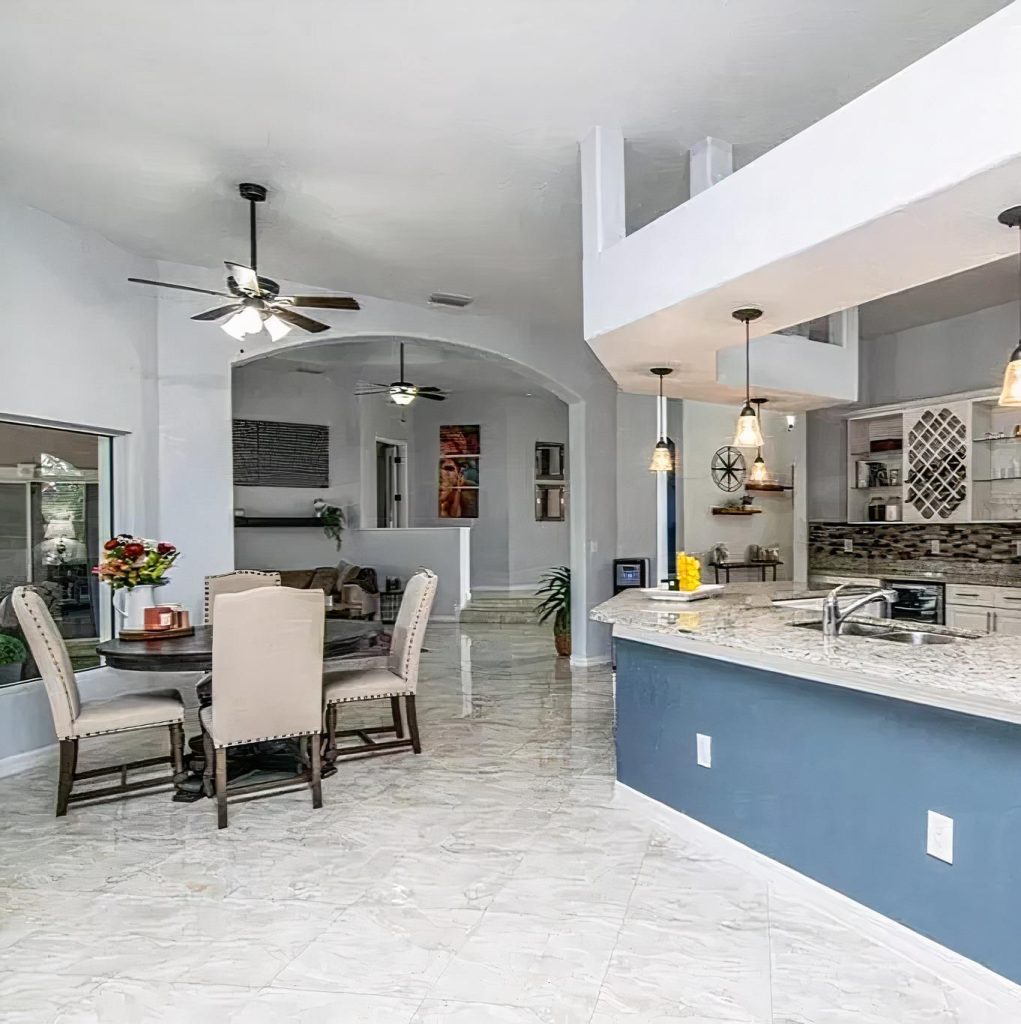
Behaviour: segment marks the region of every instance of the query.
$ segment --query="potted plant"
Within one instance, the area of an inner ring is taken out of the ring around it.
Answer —
[[[101,563],[93,569],[94,573],[114,591],[114,606],[121,617],[123,629],[142,629],[144,625],[144,609],[158,604],[155,597],[156,588],[169,582],[165,574],[179,556],[179,552],[173,544],[121,534],[105,542]],[[118,597],[123,597],[123,601],[118,603]]]
[[[7,634],[0,634],[0,686],[20,681],[23,665],[27,657],[27,652],[23,643],[18,637]]]
[[[347,521],[342,508],[327,503],[323,498],[316,498],[313,502],[314,513],[321,521],[324,534],[336,543],[338,552],[341,548],[343,531]]]
[[[540,624],[552,618],[555,647],[558,655],[567,657],[571,652],[571,569],[565,565],[550,570],[540,578],[540,585],[535,596],[544,598],[537,609]]]

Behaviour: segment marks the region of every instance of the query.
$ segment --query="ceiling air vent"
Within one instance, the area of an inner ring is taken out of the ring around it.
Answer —
[[[437,292],[430,295],[429,300],[430,304],[454,308],[463,308],[468,306],[474,301],[473,297],[449,293]]]

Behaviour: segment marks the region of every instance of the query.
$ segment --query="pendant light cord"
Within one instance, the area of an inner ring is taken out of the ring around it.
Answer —
[[[1019,329],[1019,347],[1021,347],[1021,225],[1018,226],[1019,246],[1018,275],[1018,307]]]

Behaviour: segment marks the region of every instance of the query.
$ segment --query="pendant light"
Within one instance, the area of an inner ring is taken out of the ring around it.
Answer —
[[[1011,355],[1004,372],[1003,384],[998,403],[1000,407],[1021,407],[1021,330],[1019,330],[1019,340]],[[1011,228],[1021,228],[1021,207],[1013,207],[1000,213],[998,219],[1000,223]],[[1019,319],[1021,319],[1021,251],[1019,251]],[[1021,239],[1021,230],[1018,237]]]
[[[763,439],[758,419],[751,403],[750,394],[750,323],[762,316],[762,310],[757,308],[741,308],[733,312],[733,317],[745,324],[746,369],[746,399],[738,418],[737,427],[733,443],[734,447],[758,448],[762,446]]]
[[[649,468],[649,472],[664,473],[674,470],[673,459],[665,433],[665,424],[654,448]],[[654,367],[649,371],[659,378],[659,401],[658,410],[663,408],[663,378],[673,372],[670,367]]]
[[[763,484],[769,482],[769,477],[768,468],[762,453],[762,447],[759,445],[756,457],[749,472],[749,482],[756,484]],[[761,407],[769,400],[764,398],[755,398],[750,401],[755,405],[756,409],[757,421],[761,424]]]

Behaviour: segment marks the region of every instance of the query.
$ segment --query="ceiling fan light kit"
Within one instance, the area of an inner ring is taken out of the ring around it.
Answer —
[[[1021,323],[1019,323],[1019,340],[1012,352],[1005,368],[1001,392],[998,402],[999,406],[1011,408],[1021,407]],[[1000,223],[1014,229],[1021,229],[1021,207],[1014,207],[1000,212],[998,219]],[[1019,321],[1021,321],[1021,230],[1019,230],[1019,286],[1018,290],[1019,308]]]
[[[750,323],[762,316],[762,310],[754,307],[745,307],[734,311],[732,316],[745,324],[746,376],[746,397],[745,402],[739,414],[733,445],[739,448],[761,448],[763,441],[760,424],[750,397]]]
[[[277,281],[259,276],[257,266],[256,204],[266,201],[267,191],[264,186],[253,183],[243,183],[238,186],[240,196],[249,203],[250,266],[224,261],[228,274],[226,281],[227,291],[218,291],[146,279],[128,278],[130,282],[228,298],[232,302],[194,315],[190,318],[197,321],[216,321],[229,318],[218,326],[238,342],[265,329],[273,342],[281,341],[294,327],[312,333],[329,330],[329,325],[313,319],[295,311],[294,307],[346,310],[360,310],[360,304],[351,296],[322,295],[306,296],[281,296]]]
[[[674,461],[665,432],[665,422],[662,431],[655,445],[649,467],[649,472],[660,473],[666,473],[674,470]],[[659,381],[659,408],[662,409],[663,403],[663,379],[674,371],[668,367],[655,367],[650,369],[651,373],[657,376]]]

